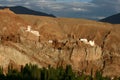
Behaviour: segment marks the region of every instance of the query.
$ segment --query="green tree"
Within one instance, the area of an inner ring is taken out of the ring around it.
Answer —
[[[61,66],[60,66],[56,68],[54,68],[50,66],[48,68],[42,67],[44,68],[38,68],[38,66],[37,65],[27,64],[23,67],[21,67],[21,71],[19,71],[15,69],[14,70],[12,66],[8,66],[8,71],[5,76],[3,73],[3,69],[4,68],[0,67],[0,80],[111,80],[110,77],[103,77],[101,72],[99,71],[98,70],[93,78],[92,76],[93,74],[92,71],[91,69],[91,75],[85,75],[83,70],[81,74],[81,75],[76,74],[72,69],[71,65],[67,65],[65,69]],[[117,77],[116,76],[114,80],[120,80],[120,76],[119,78]]]
[[[95,79],[98,80],[103,80],[102,73],[103,72],[97,71],[96,70]]]
[[[65,71],[65,75],[64,79],[67,80],[73,80],[75,77],[75,72],[74,74],[71,66],[72,65],[67,65]]]
[[[44,66],[41,70],[41,80],[47,80],[47,70]]]
[[[32,79],[36,80],[40,80],[40,70],[37,65],[33,65],[32,67],[31,65],[31,75]]]
[[[18,70],[14,69],[13,69],[12,65],[9,65],[8,68],[8,73],[6,75],[6,79],[9,80],[21,80],[22,78],[21,74]]]
[[[5,76],[3,72],[3,68],[1,66],[0,69],[0,80],[5,80]]]
[[[63,68],[63,66],[59,66],[58,68],[57,66],[57,74],[58,72],[57,76],[59,80],[63,80],[64,79],[65,71]]]

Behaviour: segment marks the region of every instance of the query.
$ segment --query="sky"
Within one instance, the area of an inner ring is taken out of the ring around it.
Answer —
[[[115,14],[120,13],[120,0],[0,0],[0,6],[23,6],[34,10],[43,12],[51,14],[53,14],[58,17],[64,17],[79,18],[83,18],[95,20],[99,20],[112,15]]]

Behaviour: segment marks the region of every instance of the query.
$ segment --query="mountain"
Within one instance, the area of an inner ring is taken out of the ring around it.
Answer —
[[[12,11],[17,14],[25,14],[34,15],[43,16],[56,17],[52,14],[49,14],[45,13],[32,10],[25,7],[20,6],[8,7],[2,7],[1,5],[0,9],[8,8]]]
[[[102,22],[106,22],[114,24],[120,24],[120,13],[113,15],[106,18],[99,20]]]
[[[98,22],[90,20],[83,19],[67,18],[57,18],[42,16],[28,15],[20,14],[16,14],[8,9],[3,9],[5,10],[0,10],[0,66],[2,66],[4,70],[7,70],[7,66],[12,64],[13,66],[14,67],[20,69],[21,64],[23,66],[28,63],[35,64],[36,64],[40,67],[48,67],[48,65],[51,65],[52,67],[65,66],[68,64],[72,65],[73,70],[78,71],[79,75],[83,71],[85,71],[85,74],[91,74],[91,70],[93,71],[93,75],[97,70],[102,70],[103,76],[111,76],[113,77],[120,76],[120,36],[119,38],[120,32],[120,25]],[[95,45],[92,45],[92,46],[88,43],[91,43]],[[39,34],[41,36],[39,36],[35,34]],[[81,39],[83,40],[85,41],[81,41]]]

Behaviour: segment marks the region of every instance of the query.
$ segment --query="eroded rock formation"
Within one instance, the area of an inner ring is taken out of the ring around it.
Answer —
[[[56,18],[55,18],[26,15],[6,14],[4,13],[6,12],[0,11],[0,61],[0,65],[4,67],[5,68],[12,62],[17,67],[23,65],[27,63],[37,64],[40,67],[45,67],[49,65],[56,67],[56,66],[61,65],[66,66],[64,65],[71,64],[73,68],[73,69],[77,71],[81,71],[84,70],[88,75],[92,70],[94,71],[98,70],[102,70],[104,76],[119,76],[120,74],[120,62],[119,64],[120,58],[120,48],[119,50],[120,44],[120,39],[119,35],[120,35],[119,29],[120,30],[119,25],[115,25],[87,20],[79,19]],[[40,37],[36,36],[25,31],[28,25],[31,25],[32,28],[40,33]],[[80,39],[84,39],[83,38],[94,41],[95,45],[91,46],[80,41]],[[53,42],[48,42],[51,41]]]

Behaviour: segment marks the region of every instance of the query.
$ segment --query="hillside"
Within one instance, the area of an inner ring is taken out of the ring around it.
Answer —
[[[120,13],[113,15],[105,18],[99,21],[103,22],[106,22],[114,24],[120,24]]]
[[[103,76],[119,76],[120,74],[120,62],[119,64],[120,58],[120,36],[119,38],[120,32],[120,25],[116,25],[105,23],[88,20],[83,19],[65,18],[56,18],[41,16],[26,15],[16,14],[8,9],[4,9],[6,10],[0,10],[0,65],[5,69],[7,69],[7,66],[10,64],[14,65],[15,68],[19,68],[21,65],[25,65],[27,63],[37,64],[40,67],[46,67],[50,65],[54,67],[61,65],[65,66],[65,65],[69,64],[72,65],[73,69],[80,72],[84,70],[86,74],[90,74],[91,70],[93,69],[94,73],[96,70],[102,70],[103,72]],[[81,41],[81,39],[86,39],[90,42],[94,44],[92,45],[91,45],[87,42]]]
[[[48,14],[43,12],[35,11],[25,7],[19,6],[8,7],[6,6],[7,7],[1,6],[0,5],[0,9],[8,8],[12,11],[17,14],[25,14],[34,15],[43,16],[56,17],[52,14]]]

